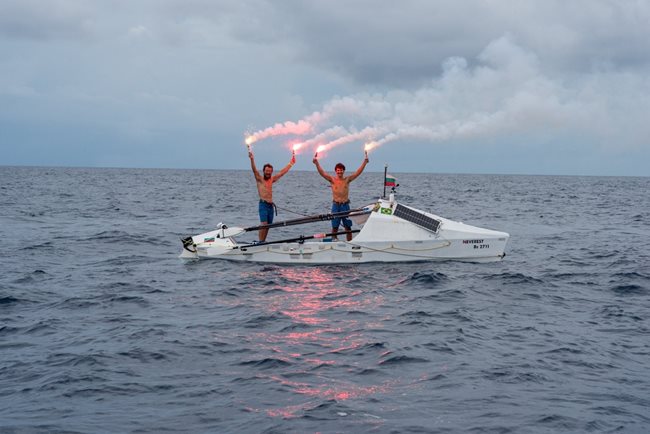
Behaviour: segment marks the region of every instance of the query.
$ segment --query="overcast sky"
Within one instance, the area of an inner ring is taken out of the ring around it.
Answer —
[[[320,156],[326,169],[340,160],[353,168],[362,161],[365,141],[381,145],[371,151],[369,170],[381,171],[385,162],[396,172],[508,173],[590,175],[650,175],[650,0],[497,1],[493,0],[326,0],[319,1],[297,0],[0,0],[0,165],[147,167],[242,169],[249,167],[244,140],[246,132],[261,137],[253,146],[258,163],[284,164],[290,157],[289,146],[298,141],[308,143],[298,156],[298,169],[313,170],[312,155],[317,144],[338,143]]]

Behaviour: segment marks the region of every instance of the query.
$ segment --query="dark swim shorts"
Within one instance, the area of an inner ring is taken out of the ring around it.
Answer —
[[[273,223],[274,213],[274,204],[261,200],[259,202],[259,210],[260,222],[269,224]]]
[[[332,203],[332,207],[331,212],[336,213],[348,211],[350,210],[350,205],[349,201],[344,203],[334,202]],[[336,218],[332,220],[332,228],[337,229],[342,221],[345,228],[352,228],[352,221],[346,217],[342,218]]]

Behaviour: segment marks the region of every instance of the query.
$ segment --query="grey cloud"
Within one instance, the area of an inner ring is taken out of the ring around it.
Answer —
[[[57,39],[69,39],[90,38],[93,33],[92,11],[87,2],[76,0],[37,1],[33,0],[6,0],[0,3],[0,34],[10,38],[38,40]]]
[[[296,0],[275,3],[272,8],[264,1],[246,2],[230,19],[234,37],[272,44],[280,42],[291,46],[297,59],[344,74],[360,82],[375,82],[395,84],[426,79],[441,72],[438,66],[447,58],[453,56],[473,58],[491,41],[507,33],[512,34],[519,43],[535,52],[545,68],[579,73],[610,65],[626,68],[647,68],[650,64],[650,2],[622,2],[610,0],[591,1],[583,0],[568,2],[548,0],[519,3],[491,3],[475,0],[461,2],[413,0],[400,2],[354,1],[306,2]],[[251,27],[245,21],[254,22]]]
[[[360,83],[415,87],[442,72],[440,65],[449,57],[458,56],[474,60],[488,43],[506,34],[537,55],[544,70],[578,74],[604,68],[646,69],[650,67],[650,2],[607,0],[536,0],[524,2],[487,2],[483,0],[406,0],[402,1],[348,0],[313,1],[289,0],[278,2],[267,0],[141,0],[137,2],[122,0],[107,1],[57,0],[45,2],[34,0],[6,0],[0,3],[0,33],[10,37],[39,39],[58,38],[84,38],[94,34],[106,38],[114,38],[115,34],[142,25],[150,29],[152,38],[163,44],[217,46],[231,43],[233,38],[240,43],[263,46],[280,57],[331,71]]]

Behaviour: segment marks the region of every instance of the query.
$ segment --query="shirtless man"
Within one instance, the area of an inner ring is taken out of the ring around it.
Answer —
[[[326,173],[320,165],[316,154],[313,161],[320,175],[331,184],[333,200],[331,211],[333,213],[344,212],[350,210],[349,192],[349,184],[354,180],[362,173],[369,161],[368,157],[366,152],[363,162],[354,174],[344,177],[345,167],[342,163],[336,163],[335,170],[336,176],[331,176]],[[336,218],[332,220],[332,225],[333,239],[337,239],[336,233],[342,220],[345,229],[347,241],[351,241],[352,237],[351,229],[352,221],[346,217],[342,218]]]
[[[263,166],[263,175],[260,174],[255,165],[253,153],[249,151],[249,156],[251,163],[251,167],[254,174],[260,199],[259,204],[260,225],[267,225],[273,223],[274,211],[274,207],[272,193],[272,185],[288,172],[295,163],[295,154],[293,154],[290,161],[277,175],[273,176],[273,166],[268,163]],[[265,242],[269,228],[261,228],[259,231],[259,242]]]

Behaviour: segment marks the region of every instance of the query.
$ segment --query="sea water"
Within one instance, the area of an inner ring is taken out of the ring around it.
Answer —
[[[214,229],[218,223],[246,226],[257,224],[257,196],[251,172],[241,171],[0,167],[0,432],[132,432],[145,433],[178,432],[296,433],[317,432],[429,433],[480,432],[546,433],[551,432],[649,432],[650,418],[650,178],[421,174],[398,174],[397,198],[403,203],[472,225],[508,232],[511,236],[503,262],[486,264],[447,262],[321,266],[287,266],[180,260],[181,237]],[[279,208],[278,220],[328,212],[331,195],[327,183],[314,172],[292,171],[275,185],[274,198]],[[366,172],[351,185],[352,207],[367,205],[382,194],[382,173]],[[327,222],[270,231],[269,239],[328,231]]]

